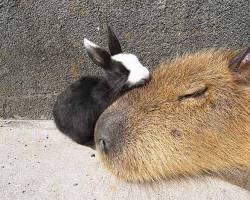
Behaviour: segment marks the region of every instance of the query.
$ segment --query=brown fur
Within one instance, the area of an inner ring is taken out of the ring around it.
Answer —
[[[113,133],[111,147],[108,152],[104,153],[97,147],[100,157],[106,167],[118,178],[130,181],[150,181],[187,176],[197,176],[207,173],[219,173],[243,166],[250,169],[250,78],[248,73],[241,74],[229,68],[229,63],[236,52],[221,49],[219,50],[212,49],[192,54],[188,54],[164,63],[154,70],[151,82],[145,87],[133,90],[119,99],[103,113],[97,123],[96,134],[100,134],[104,129],[104,125],[116,112],[121,116],[118,120],[121,128]],[[204,95],[198,97],[182,99],[181,96],[207,88]]]

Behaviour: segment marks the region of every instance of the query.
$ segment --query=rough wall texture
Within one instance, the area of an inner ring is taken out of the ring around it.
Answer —
[[[198,50],[202,48],[211,47],[243,48],[250,44],[249,30],[250,16],[249,0],[219,0],[215,1],[195,0],[140,0],[136,1],[124,0],[56,0],[0,0],[0,118],[31,118],[36,119],[51,118],[51,109],[57,94],[81,75],[92,74],[100,74],[101,72],[88,58],[83,48],[83,38],[86,37],[102,46],[107,47],[105,21],[109,21],[122,42],[123,49],[137,54],[144,65],[152,69],[156,65],[164,58],[191,50]]]

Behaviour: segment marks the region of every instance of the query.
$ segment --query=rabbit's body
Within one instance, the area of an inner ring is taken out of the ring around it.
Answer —
[[[133,181],[150,181],[188,176],[199,176],[205,172],[220,173],[239,167],[245,167],[250,171],[250,48],[242,53],[226,50],[208,50],[186,55],[164,63],[152,73],[152,79],[146,87],[136,89],[124,95],[107,108],[97,121],[95,135],[95,139],[97,150],[104,165],[118,178]]]
[[[75,141],[81,144],[85,144],[93,140],[93,132],[96,121],[98,117],[110,103],[113,96],[113,90],[109,85],[106,80],[95,77],[83,77],[77,81],[72,84],[62,93],[58,97],[58,99],[54,107],[53,113],[55,120],[55,122],[59,130],[64,133],[70,137]]]
[[[136,56],[132,54],[126,54],[121,52],[121,48],[118,40],[110,28],[109,29],[109,48],[111,52],[111,55],[100,47],[85,39],[84,42],[85,47],[91,59],[105,70],[106,76],[104,77],[83,77],[69,86],[66,90],[59,95],[53,109],[54,120],[58,129],[70,138],[80,144],[87,145],[92,145],[94,137],[94,127],[97,120],[101,113],[117,98],[130,89],[143,85],[149,80],[149,71],[141,65]]]

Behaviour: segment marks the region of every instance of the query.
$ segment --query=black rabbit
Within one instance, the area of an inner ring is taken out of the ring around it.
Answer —
[[[102,112],[115,100],[127,91],[135,87],[138,87],[143,85],[149,80],[150,76],[149,70],[141,64],[135,55],[131,54],[122,53],[120,43],[112,30],[108,25],[109,48],[111,56],[107,51],[86,39],[84,39],[84,45],[90,58],[99,66],[105,70],[106,76],[101,78],[92,76],[82,77],[71,85],[63,92],[58,96],[53,109],[54,120],[58,129],[73,140],[80,144],[92,147],[94,139],[94,129],[96,121]]]

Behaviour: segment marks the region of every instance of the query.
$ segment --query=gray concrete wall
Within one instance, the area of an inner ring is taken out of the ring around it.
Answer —
[[[152,68],[156,65],[165,57],[192,50],[196,50],[207,47],[220,47],[241,48],[250,45],[249,29],[250,9],[248,0],[220,0],[216,1],[194,0],[140,0],[136,1],[122,0],[118,1],[112,0],[72,0],[68,1],[62,0],[0,0],[0,118],[31,118],[36,119],[51,118],[51,109],[57,94],[81,75],[92,74],[99,74],[100,70],[90,62],[83,48],[83,38],[86,37],[101,45],[106,46],[106,36],[104,23],[106,19],[111,23],[122,42],[123,48],[127,51],[137,53],[143,64]]]

